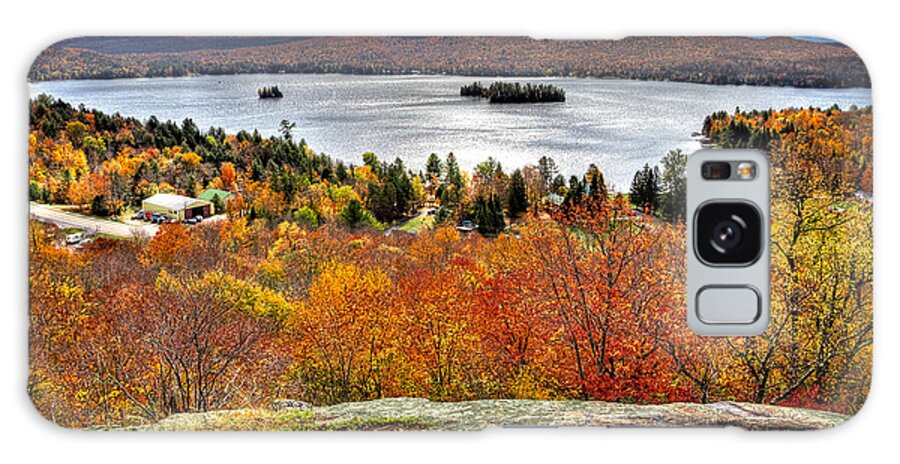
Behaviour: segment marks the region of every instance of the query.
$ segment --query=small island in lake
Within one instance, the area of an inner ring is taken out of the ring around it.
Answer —
[[[282,98],[284,95],[280,90],[277,85],[275,86],[267,87],[263,87],[258,90],[258,94],[260,99],[278,98]]]
[[[565,90],[548,84],[526,84],[496,81],[487,87],[478,82],[460,87],[460,95],[487,98],[490,103],[531,103],[554,102],[566,102]]]

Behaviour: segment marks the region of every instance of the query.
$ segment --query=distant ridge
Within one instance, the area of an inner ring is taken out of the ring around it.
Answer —
[[[332,73],[370,75],[391,74],[444,74],[478,76],[551,76],[662,80],[722,85],[788,86],[814,88],[870,87],[871,83],[864,64],[852,50],[842,45],[784,37],[755,38],[747,37],[629,37],[619,40],[538,40],[525,37],[86,37],[67,40],[47,48],[35,61],[29,73],[29,80],[97,79],[264,73]]]
[[[252,47],[274,45],[295,41],[302,39],[301,37],[240,37],[236,36],[208,37],[186,36],[182,37],[170,36],[137,36],[123,37],[101,36],[87,36],[63,40],[53,45],[54,47],[84,49],[109,54],[173,53],[206,50],[229,50]]]

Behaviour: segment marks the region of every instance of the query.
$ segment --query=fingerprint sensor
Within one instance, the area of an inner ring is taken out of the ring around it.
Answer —
[[[748,286],[711,285],[703,287],[699,290],[696,301],[697,318],[705,324],[751,324],[757,321],[761,314],[761,299],[759,293],[755,288]]]

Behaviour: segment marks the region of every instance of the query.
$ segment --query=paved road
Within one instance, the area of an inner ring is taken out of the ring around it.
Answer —
[[[32,202],[30,206],[30,217],[43,222],[52,223],[64,228],[70,227],[82,229],[93,234],[99,233],[129,238],[134,237],[151,237],[155,235],[158,229],[157,225],[148,224],[130,225],[94,217],[61,210]]]

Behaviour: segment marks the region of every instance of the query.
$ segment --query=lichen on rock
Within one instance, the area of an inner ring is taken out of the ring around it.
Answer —
[[[844,422],[849,416],[829,412],[758,404],[723,402],[710,404],[678,403],[658,405],[639,405],[592,401],[487,400],[456,402],[437,402],[419,398],[391,398],[378,400],[314,407],[300,400],[275,400],[269,409],[249,409],[175,415],[140,429],[147,430],[449,430],[481,430],[493,427],[563,427],[586,426],[617,427],[720,427],[733,426],[753,430],[804,430],[828,428]]]

